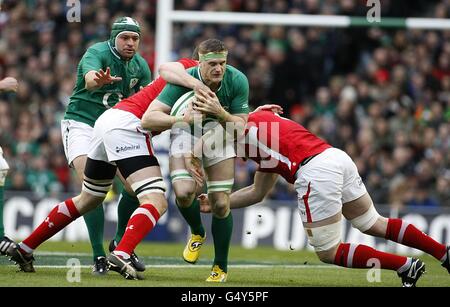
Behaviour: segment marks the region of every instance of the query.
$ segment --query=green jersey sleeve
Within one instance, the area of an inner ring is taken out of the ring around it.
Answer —
[[[84,76],[90,71],[97,71],[103,68],[101,56],[97,51],[90,49],[88,49],[80,62],[81,71],[83,76]]]
[[[140,90],[144,87],[150,84],[151,82],[151,71],[147,63],[143,58],[141,62],[140,60],[140,64],[143,71],[142,70],[142,75],[139,82],[136,86],[136,92]]]
[[[234,91],[234,98],[231,103],[230,108],[230,114],[249,114],[249,107],[248,103],[249,97],[249,83],[247,78],[243,73],[239,73],[232,82],[235,84]]]
[[[161,102],[169,106],[170,107],[172,107],[175,103],[183,94],[187,93],[190,89],[180,86],[168,83],[166,85],[160,94],[157,99]]]

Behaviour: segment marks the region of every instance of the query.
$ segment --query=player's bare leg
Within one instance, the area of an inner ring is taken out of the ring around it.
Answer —
[[[86,165],[85,175],[81,194],[73,198],[68,199],[54,207],[53,209],[41,224],[24,240],[20,243],[10,247],[7,252],[11,259],[17,263],[22,271],[29,272],[34,272],[33,263],[34,259],[32,255],[33,251],[41,244],[50,238],[68,225],[82,215],[94,209],[102,203],[111,186],[116,171],[116,167],[108,163],[88,159]]]
[[[117,209],[117,217],[118,217],[115,237],[110,241],[108,251],[112,252],[121,240],[126,228],[129,219],[133,213],[140,205],[138,200],[133,190],[129,184],[118,169],[116,175],[122,181],[123,187],[121,195],[119,199],[119,203]],[[130,257],[130,258],[137,270],[141,272],[145,271],[145,263],[141,261],[135,252],[133,252]]]
[[[187,170],[186,170],[184,158],[176,157],[171,156],[170,159],[170,165],[171,179],[175,194],[177,207],[184,218],[189,225],[191,230],[191,235],[183,251],[183,259],[187,262],[192,264],[196,263],[200,255],[200,250],[206,238],[206,234],[202,224],[199,206],[199,202],[196,198],[196,190],[199,188]]]
[[[345,217],[352,222],[354,227],[369,235],[380,237],[417,249],[421,250],[431,255],[441,262],[444,267],[450,272],[449,255],[449,248],[435,240],[418,229],[413,225],[406,222],[400,219],[395,219],[383,217],[378,214],[368,193],[351,202],[344,204],[342,210]]]
[[[104,225],[105,221],[104,216],[104,210],[103,206],[98,206],[93,210],[83,216],[85,223],[87,227],[90,241],[93,253],[93,260],[94,264],[92,268],[92,273],[95,275],[103,275],[107,273],[106,254],[103,246],[104,230]],[[81,187],[83,182],[84,172],[86,164],[87,159],[87,155],[80,155],[73,160],[72,165],[76,173],[78,181]]]
[[[230,158],[213,165],[205,169],[208,179],[207,183],[208,189],[208,197],[210,201],[213,216],[211,229],[214,243],[215,255],[212,271],[207,281],[214,282],[226,282],[227,274],[228,255],[233,226],[233,220],[230,208],[230,194],[234,181],[234,158]]]
[[[143,277],[136,269],[130,259],[132,253],[136,247],[155,226],[160,217],[165,213],[168,205],[165,196],[166,186],[162,177],[158,162],[154,156],[141,156],[115,161],[120,171],[134,191],[140,203],[140,207],[135,210],[128,223],[124,236],[118,245],[108,257],[108,261],[110,269],[118,272],[128,279],[142,279]]]
[[[409,287],[413,287],[422,273],[424,272],[425,267],[423,263],[419,260],[382,252],[365,245],[341,242],[341,212],[329,218],[315,222],[303,224],[311,245],[313,246],[320,260],[323,262],[349,268],[368,268],[373,266],[376,262],[381,269],[387,269],[397,271],[400,277],[402,277],[403,286]],[[404,279],[401,273],[409,271],[413,265],[415,278]]]

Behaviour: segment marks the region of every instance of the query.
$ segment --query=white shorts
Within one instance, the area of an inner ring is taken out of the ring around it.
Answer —
[[[87,155],[89,150],[89,145],[91,141],[93,134],[93,128],[87,124],[73,120],[61,120],[61,132],[64,149],[67,161],[70,166],[71,166],[74,159],[80,156]]]
[[[335,215],[340,212],[342,208],[342,204],[358,199],[367,192],[364,184],[358,173],[357,167],[350,157],[342,150],[335,148],[329,148],[312,159],[297,171],[297,179],[295,182],[295,188],[298,194],[298,205],[302,221],[310,223],[320,221]]]
[[[100,116],[95,123],[93,137],[89,149],[88,157],[92,159],[111,163],[115,161],[138,156],[146,156],[153,155],[153,151],[150,139],[150,134],[142,128],[140,119],[133,114],[129,112],[117,109],[109,109]]]
[[[220,124],[217,124],[212,130],[216,131],[221,141],[216,142],[215,146],[210,146],[207,148],[213,148],[203,153],[202,161],[205,168],[215,165],[225,160],[236,157],[235,149],[232,142],[227,142],[223,141],[223,134],[224,130]],[[170,157],[181,157],[185,154],[190,152],[194,147],[195,144],[200,138],[191,134],[191,133],[179,128],[172,128],[170,136],[171,143],[169,153]]]

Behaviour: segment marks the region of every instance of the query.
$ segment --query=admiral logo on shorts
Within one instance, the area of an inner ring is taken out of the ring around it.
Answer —
[[[363,183],[361,177],[359,177],[358,176],[357,181],[358,186],[361,186]]]
[[[140,149],[140,145],[133,145],[129,146],[116,146],[116,153],[128,151],[132,150],[136,150]]]

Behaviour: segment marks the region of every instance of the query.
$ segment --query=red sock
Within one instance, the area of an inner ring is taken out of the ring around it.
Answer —
[[[406,222],[400,219],[389,219],[386,233],[385,238],[401,244],[421,250],[435,257],[436,259],[441,260],[444,256],[446,252],[446,246],[437,242],[429,236],[424,233],[418,229],[413,225]]]
[[[408,258],[406,257],[382,252],[365,245],[345,243],[341,243],[339,246],[336,254],[334,263],[340,266],[352,268],[365,268],[372,267],[377,261],[382,269],[397,270],[407,263]]]
[[[156,208],[151,204],[145,204],[136,209],[130,218],[125,232],[119,244],[113,252],[121,252],[129,255],[133,252],[136,247],[143,239],[155,226],[160,216]]]
[[[77,209],[74,204],[72,199],[68,199],[55,207],[52,210],[45,220],[33,231],[31,235],[24,240],[21,244],[21,248],[26,252],[31,252],[27,248],[34,250],[41,244],[50,238],[73,221],[77,219],[80,215]]]

